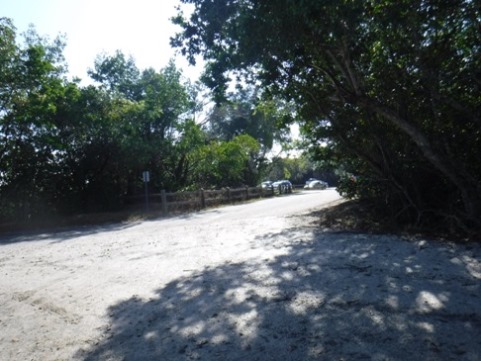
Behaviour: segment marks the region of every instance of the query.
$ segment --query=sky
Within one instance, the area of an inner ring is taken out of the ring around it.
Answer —
[[[96,56],[102,53],[113,55],[116,50],[120,50],[125,54],[133,57],[140,70],[151,67],[158,70],[166,66],[170,59],[175,59],[177,66],[182,69],[184,75],[192,80],[197,80],[201,70],[201,65],[195,67],[189,66],[186,60],[180,55],[176,56],[175,50],[170,48],[169,41],[170,37],[180,30],[168,19],[176,14],[175,6],[180,4],[179,0],[0,0],[0,17],[7,17],[12,19],[19,35],[28,29],[29,24],[33,24],[39,34],[53,39],[60,34],[66,34],[67,43],[64,53],[71,77],[80,77],[83,83],[89,82],[87,70],[93,67]]]
[[[85,85],[92,82],[87,74],[87,70],[93,67],[96,56],[103,53],[114,55],[116,50],[121,50],[125,55],[133,57],[138,68],[142,70],[151,67],[158,71],[167,65],[170,59],[174,59],[178,68],[182,70],[185,77],[194,81],[199,79],[203,64],[201,60],[196,67],[190,66],[187,61],[170,47],[170,37],[181,29],[171,23],[170,18],[177,13],[175,7],[180,4],[180,0],[0,0],[0,17],[7,17],[12,19],[19,35],[28,29],[29,24],[33,24],[39,35],[53,39],[60,34],[65,34],[67,43],[64,54],[68,67],[70,78],[77,77],[82,80],[81,84]],[[290,130],[298,135],[297,126]]]

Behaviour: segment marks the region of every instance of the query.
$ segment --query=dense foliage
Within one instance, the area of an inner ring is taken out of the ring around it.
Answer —
[[[126,199],[143,193],[142,172],[147,170],[151,173],[149,189],[153,192],[232,186],[255,185],[261,180],[265,152],[273,145],[272,117],[256,109],[260,106],[254,99],[240,102],[233,99],[225,113],[242,108],[242,122],[227,126],[222,124],[224,119],[211,117],[203,123],[196,120],[201,110],[198,86],[185,81],[173,62],[159,71],[152,69],[139,70],[133,59],[120,52],[99,55],[89,72],[93,85],[81,86],[78,80],[68,80],[62,54],[65,43],[62,37],[52,40],[40,37],[32,27],[22,39],[18,39],[15,27],[9,19],[0,18],[0,222],[14,221],[19,222],[40,220],[53,216],[122,209]],[[264,119],[262,128],[256,125],[257,119]]]
[[[362,1],[340,0],[242,0],[182,0],[183,4],[194,4],[194,11],[186,17],[181,11],[173,21],[184,29],[172,41],[193,63],[199,54],[208,62],[204,80],[217,94],[217,99],[222,99],[230,79],[246,76],[246,82],[254,78],[260,83],[265,97],[280,97],[296,105],[296,114],[303,122],[303,131],[313,147],[321,148],[318,153],[331,158],[348,176],[340,189],[351,196],[367,199],[384,213],[406,224],[475,232],[481,228],[481,163],[478,158],[481,153],[481,11],[479,1],[463,0],[448,1],[428,0],[374,0]]]

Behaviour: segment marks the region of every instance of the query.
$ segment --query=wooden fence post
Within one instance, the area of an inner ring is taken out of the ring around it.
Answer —
[[[167,214],[168,207],[167,206],[167,201],[166,192],[165,190],[161,190],[161,198],[162,210],[163,214]]]
[[[231,191],[229,187],[226,188],[227,192],[227,197],[228,203],[231,203]]]
[[[245,199],[248,200],[249,200],[249,189],[247,185],[245,188]]]
[[[202,209],[204,209],[206,206],[205,198],[205,194],[204,189],[200,189],[200,204]]]

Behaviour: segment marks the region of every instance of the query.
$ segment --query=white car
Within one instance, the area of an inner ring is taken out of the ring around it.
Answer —
[[[328,187],[328,183],[320,180],[311,180],[311,181],[307,183],[304,187],[306,189],[325,189]]]

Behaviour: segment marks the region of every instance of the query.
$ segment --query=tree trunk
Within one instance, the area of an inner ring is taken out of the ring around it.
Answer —
[[[468,219],[478,225],[480,224],[479,216],[481,213],[481,200],[475,184],[464,177],[458,174],[462,173],[453,166],[454,162],[444,158],[434,150],[430,142],[420,129],[411,124],[404,118],[389,108],[382,105],[376,101],[367,97],[358,97],[356,103],[365,109],[372,111],[390,121],[409,136],[412,140],[419,148],[426,159],[439,171],[457,187],[461,195],[465,212]]]

